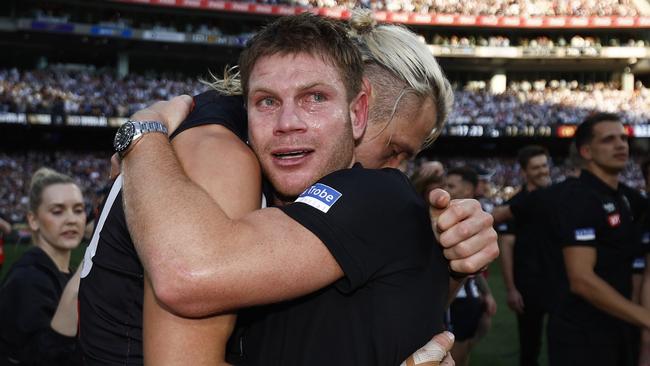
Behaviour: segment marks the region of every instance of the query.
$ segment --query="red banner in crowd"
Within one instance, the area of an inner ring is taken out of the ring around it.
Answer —
[[[598,17],[550,16],[538,17],[478,16],[454,14],[428,14],[376,11],[374,16],[378,21],[422,25],[466,26],[487,27],[538,28],[650,28],[650,17],[620,17],[616,16]],[[347,19],[351,16],[348,8],[309,8],[215,0],[114,0],[118,2],[214,10],[256,14],[263,15],[293,15],[308,11],[321,15],[341,19]]]

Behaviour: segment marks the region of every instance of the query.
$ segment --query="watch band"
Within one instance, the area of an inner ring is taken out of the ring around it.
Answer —
[[[118,153],[119,158],[123,158],[127,154],[140,139],[144,135],[148,133],[155,132],[161,133],[166,136],[168,135],[168,131],[166,127],[162,122],[150,120],[151,121],[142,121],[130,120],[125,123],[130,123],[134,129],[134,133],[132,138],[128,146],[125,150]]]
[[[166,127],[162,122],[156,121],[128,121],[133,123],[136,130],[136,136],[144,134],[151,132],[159,132],[167,135],[168,131]]]

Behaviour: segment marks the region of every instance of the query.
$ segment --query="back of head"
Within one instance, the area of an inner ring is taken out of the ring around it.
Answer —
[[[536,145],[528,145],[518,150],[517,158],[518,162],[522,169],[525,169],[532,158],[538,156],[543,155],[548,156],[548,150],[542,146]]]
[[[321,17],[306,12],[299,15],[282,17],[267,26],[257,33],[248,43],[239,60],[239,68],[241,76],[241,84],[244,96],[247,96],[250,75],[257,61],[262,57],[276,55],[287,55],[305,53],[323,58],[327,62],[338,68],[347,90],[349,100],[355,97],[361,89],[363,73],[363,66],[359,52],[349,37],[343,24],[333,19]]]
[[[424,197],[434,188],[442,187],[444,185],[444,181],[443,172],[435,170],[420,169],[412,178],[412,183],[417,193]]]
[[[370,10],[354,10],[350,21],[353,37],[361,52],[365,66],[365,74],[370,80],[373,86],[373,94],[377,100],[369,112],[369,122],[374,123],[384,119],[388,116],[394,116],[398,103],[403,96],[410,93],[417,97],[419,104],[426,98],[431,98],[436,108],[436,124],[424,144],[430,144],[442,131],[442,127],[453,105],[453,90],[427,45],[419,39],[417,35],[400,25],[388,24],[376,25]]]
[[[32,212],[36,212],[41,204],[43,196],[43,191],[48,187],[55,184],[76,184],[72,178],[48,168],[42,167],[33,174],[30,182],[29,199],[29,210]]]
[[[456,168],[449,169],[447,173],[448,176],[454,175],[458,175],[462,181],[471,184],[475,188],[477,187],[479,178],[478,179],[478,175],[474,169],[467,167],[454,167]]]
[[[620,122],[620,118],[617,114],[600,112],[591,115],[586,118],[578,127],[575,134],[574,139],[577,151],[579,152],[582,146],[589,143],[593,139],[594,135],[594,127],[600,123],[607,122]]]

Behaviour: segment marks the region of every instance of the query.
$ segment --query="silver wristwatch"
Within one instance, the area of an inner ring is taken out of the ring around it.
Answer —
[[[128,152],[143,135],[152,132],[162,133],[167,135],[168,131],[165,125],[158,121],[135,121],[129,120],[120,126],[115,136],[113,144],[115,150],[118,154],[120,158],[123,158]]]

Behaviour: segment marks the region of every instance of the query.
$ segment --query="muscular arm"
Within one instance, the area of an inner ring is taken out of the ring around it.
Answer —
[[[594,306],[606,312],[611,315],[640,327],[650,328],[650,311],[630,301],[613,288],[593,271],[597,258],[596,248],[585,246],[570,246],[563,249],[564,260],[571,291],[576,294],[582,297]]]
[[[513,270],[513,256],[515,240],[515,236],[512,234],[500,234],[499,237],[499,242],[501,255],[500,257],[502,268],[502,275],[507,289],[509,290],[515,288]]]
[[[229,217],[236,218],[259,208],[261,200],[261,179],[258,163],[252,151],[231,132],[219,125],[206,125],[187,130],[173,140],[174,149],[187,176],[202,188],[223,207],[224,211]],[[223,362],[225,355],[225,345],[235,323],[235,315],[224,315],[195,319],[179,317],[165,310],[157,301],[148,278],[145,282],[145,291],[143,315],[144,325],[144,353],[147,364],[156,365],[216,365]],[[188,354],[187,349],[193,349]]]
[[[343,276],[342,270],[323,243],[312,233],[277,209],[259,210],[238,221],[228,218],[219,204],[213,201],[205,191],[186,176],[165,135],[157,134],[146,134],[123,160],[125,211],[135,245],[158,299],[180,315],[198,317],[252,305],[276,302],[312,292],[333,282]],[[185,98],[186,110],[180,110],[177,103],[169,103],[160,108],[169,108],[162,115],[186,114],[190,101]],[[159,119],[162,114],[146,109],[133,116],[137,119]]]
[[[507,301],[508,307],[517,313],[522,313],[524,310],[525,304],[522,296],[515,285],[513,265],[514,261],[514,255],[515,235],[509,234],[503,234],[505,235],[500,235],[499,240],[501,251],[501,256],[502,274],[507,292]]]

